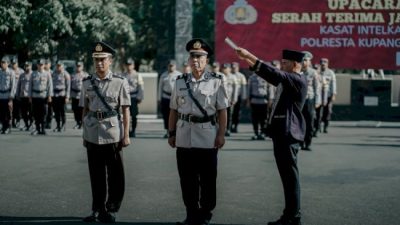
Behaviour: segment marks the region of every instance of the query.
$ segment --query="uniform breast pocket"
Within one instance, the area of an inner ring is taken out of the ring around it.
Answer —
[[[106,92],[105,98],[106,102],[112,104],[112,103],[116,103],[118,102],[117,93],[111,92]]]
[[[215,99],[213,96],[215,93],[216,92],[212,89],[208,88],[209,89],[204,89],[200,90],[201,95],[200,96],[200,97],[202,101],[200,102],[204,102],[205,105],[212,105],[214,101],[212,100]]]
[[[182,106],[188,103],[190,97],[189,96],[187,92],[188,91],[182,91],[178,93],[176,101],[177,101],[177,105],[179,106]]]

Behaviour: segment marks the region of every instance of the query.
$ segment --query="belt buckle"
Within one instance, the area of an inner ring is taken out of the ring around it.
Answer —
[[[101,111],[97,111],[96,114],[97,119],[99,120],[103,120],[104,119],[103,114]]]
[[[188,122],[192,123],[192,119],[193,115],[191,114],[189,114],[188,117]]]

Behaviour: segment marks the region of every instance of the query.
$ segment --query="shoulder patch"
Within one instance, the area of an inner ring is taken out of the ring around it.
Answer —
[[[222,79],[222,76],[219,74],[213,73],[215,72],[210,72],[211,76],[219,79]]]
[[[92,79],[92,75],[90,75],[86,77],[83,79],[83,81]]]

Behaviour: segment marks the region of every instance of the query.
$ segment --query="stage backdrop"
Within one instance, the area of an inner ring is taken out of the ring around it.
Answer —
[[[216,60],[222,63],[227,62],[238,61],[233,51],[224,41],[225,37],[229,37],[240,46],[247,48],[261,58],[268,61],[281,58],[281,49],[307,50],[314,54],[314,64],[322,57],[330,58],[331,68],[349,68],[360,69],[367,68],[400,69],[400,0],[268,0],[216,0],[216,37],[215,41],[216,55]],[[246,66],[242,61],[241,66]]]

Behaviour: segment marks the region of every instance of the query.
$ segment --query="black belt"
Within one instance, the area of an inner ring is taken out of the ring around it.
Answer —
[[[267,99],[268,98],[267,95],[261,96],[250,95],[250,98],[261,99]]]
[[[140,91],[133,91],[135,92],[130,92],[130,95],[136,94]]]
[[[11,91],[11,89],[7,89],[9,90],[0,90],[0,93],[7,93]]]
[[[163,93],[169,96],[171,96],[171,93],[169,92],[163,91]]]
[[[53,89],[53,91],[58,93],[59,92],[66,90],[64,89]]]
[[[80,92],[82,90],[76,89],[72,89],[71,87],[71,91],[76,92]]]
[[[114,117],[115,116],[119,116],[119,113],[117,111],[113,110],[113,111],[104,112],[100,111],[90,111],[86,114],[92,117],[94,117],[98,119],[98,120],[102,120],[106,118]]]
[[[188,122],[197,123],[203,123],[210,122],[215,123],[215,117],[216,116],[212,115],[208,117],[199,117],[189,114],[184,114],[178,113],[178,119],[180,119]]]
[[[37,93],[41,93],[45,91],[36,90],[32,89],[32,92]]]

